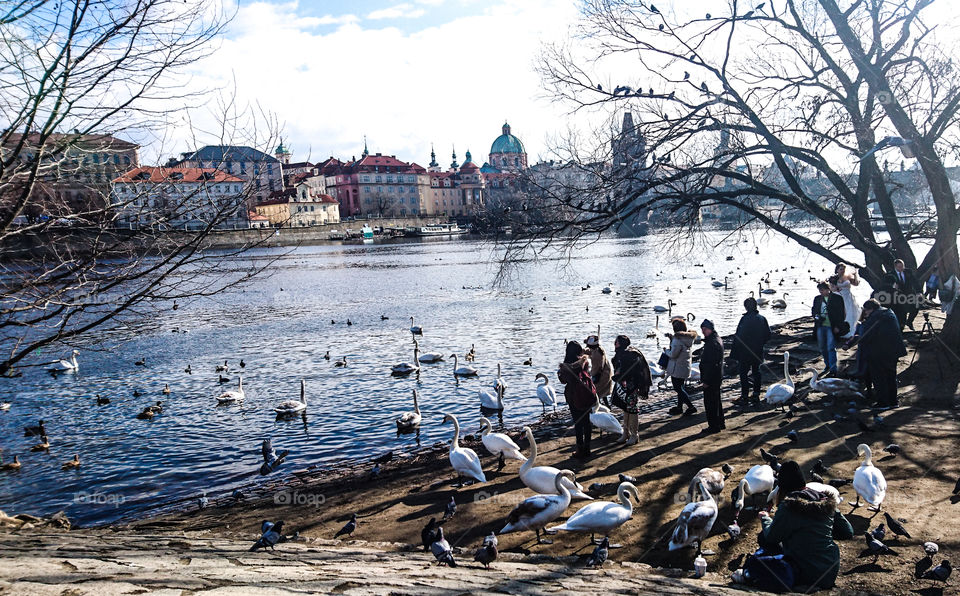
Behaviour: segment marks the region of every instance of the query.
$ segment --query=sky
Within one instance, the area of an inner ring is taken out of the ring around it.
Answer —
[[[577,15],[576,0],[464,0],[242,1],[216,53],[191,69],[191,84],[236,94],[237,105],[252,106],[277,118],[285,145],[293,151],[293,161],[319,161],[331,155],[343,158],[360,155],[366,137],[369,150],[427,165],[432,142],[442,165],[449,165],[454,148],[461,163],[468,149],[476,162],[483,163],[505,120],[525,145],[531,162],[547,156],[548,139],[561,127],[566,108],[546,100],[533,65],[542,43],[565,38]],[[163,143],[164,158],[205,139],[190,139],[182,130]],[[191,113],[191,120],[200,130],[215,130],[212,108]],[[260,117],[258,127],[266,131],[268,117]]]

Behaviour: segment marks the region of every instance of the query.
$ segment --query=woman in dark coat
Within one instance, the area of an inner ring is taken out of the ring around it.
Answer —
[[[589,417],[590,412],[594,405],[598,403],[596,391],[590,375],[589,362],[588,358],[579,342],[571,341],[567,344],[564,360],[560,365],[557,373],[559,382],[564,385],[564,397],[570,410],[575,429],[577,449],[575,457],[585,458],[590,456],[591,423]]]
[[[701,431],[705,434],[717,433],[726,428],[725,424],[722,405],[721,394],[723,355],[723,346],[715,330],[714,324],[708,319],[704,319],[701,324],[704,346],[700,358],[701,383],[703,387],[703,399],[708,427]]]

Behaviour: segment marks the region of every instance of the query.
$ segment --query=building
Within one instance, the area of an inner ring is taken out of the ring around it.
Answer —
[[[491,146],[488,165],[503,172],[520,172],[528,168],[527,155],[523,145],[519,138],[511,134],[511,126],[505,122],[502,127],[502,134],[494,140]]]
[[[86,219],[102,219],[110,216],[107,207],[111,191],[111,181],[123,172],[139,166],[138,145],[109,135],[91,134],[52,134],[43,139],[39,134],[22,135],[12,134],[0,148],[0,159],[7,165],[2,175],[3,195],[0,199],[0,204],[18,202],[30,178],[30,171],[38,156],[40,162],[35,181],[21,215],[24,221],[37,221],[47,218],[58,218],[70,216],[80,216]]]
[[[245,207],[246,190],[247,182],[241,178],[212,168],[195,168],[137,167],[114,179],[111,202],[117,213],[117,226],[133,229],[144,227],[157,227],[163,229],[201,230],[211,226],[218,229],[233,229],[249,227],[249,212]]]
[[[283,166],[280,160],[261,151],[247,146],[209,145],[193,152],[181,154],[181,159],[168,162],[168,167],[214,169],[239,177],[248,183],[248,194],[246,198],[247,211],[252,210],[256,204],[267,199],[271,193],[283,189]],[[278,154],[290,156],[282,144],[277,148]]]
[[[297,186],[273,193],[268,200],[258,203],[255,210],[258,215],[266,217],[270,225],[276,227],[304,227],[340,223],[339,205],[337,201],[329,195],[314,192],[312,188],[305,183],[301,183]]]
[[[392,155],[370,154],[365,150],[361,158],[347,163],[331,158],[319,166],[325,177],[325,183],[327,192],[337,200],[343,213],[348,216],[372,216],[376,217],[417,216],[425,214],[428,184],[427,170],[415,163],[403,162]]]

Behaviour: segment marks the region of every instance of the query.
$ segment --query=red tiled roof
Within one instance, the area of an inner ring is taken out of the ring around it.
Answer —
[[[269,221],[269,218],[258,214],[254,211],[250,211],[248,214],[248,219],[252,221]]]
[[[395,167],[400,169],[407,170],[411,167],[408,163],[399,160],[394,156],[385,156],[378,153],[373,155],[367,155],[357,162],[356,166],[362,169],[377,167]]]
[[[319,195],[320,202],[325,203],[338,203],[338,201],[331,196],[326,194],[323,194]]]
[[[255,206],[263,206],[284,204],[288,204],[289,202],[288,200],[281,198],[276,199],[271,199],[263,201],[258,202]]]
[[[149,181],[153,183],[172,182],[194,182],[205,181],[213,183],[230,182],[245,183],[243,179],[219,170],[208,168],[171,168],[146,166],[131,169],[112,181],[116,183],[129,183]]]
[[[286,188],[282,190],[278,190],[271,192],[268,196],[269,199],[284,199],[287,197],[295,197],[297,192],[295,188]]]
[[[118,151],[136,149],[139,145],[105,134],[96,134],[54,133],[46,136],[46,144],[55,146],[72,145],[78,146],[88,150],[114,150]],[[41,137],[40,133],[30,133],[24,143],[27,148],[35,148],[39,142]],[[4,144],[9,147],[18,144],[24,135],[15,132],[8,136]]]

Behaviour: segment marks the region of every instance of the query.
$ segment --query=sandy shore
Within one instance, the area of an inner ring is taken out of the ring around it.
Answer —
[[[790,420],[773,408],[727,410],[727,432],[702,437],[703,415],[685,418],[667,416],[668,393],[652,398],[641,417],[641,443],[628,449],[615,446],[612,437],[594,438],[595,458],[585,463],[572,458],[573,437],[561,420],[547,417],[537,428],[538,463],[574,470],[582,484],[615,481],[618,472],[636,476],[641,499],[632,519],[613,536],[624,548],[613,551],[603,571],[589,571],[582,566],[591,550],[587,537],[575,534],[556,535],[554,545],[535,545],[529,532],[501,536],[502,559],[487,573],[468,556],[486,533],[500,530],[511,507],[532,493],[518,479],[516,461],[497,474],[495,461],[474,437],[461,442],[480,453],[489,482],[457,490],[444,445],[428,448],[409,459],[386,461],[378,478],[370,478],[371,463],[329,471],[302,470],[291,480],[237,502],[228,498],[215,499],[211,506],[102,529],[57,531],[46,528],[8,529],[0,537],[0,593],[60,593],[70,584],[77,594],[93,588],[131,594],[141,589],[240,593],[256,585],[291,591],[312,590],[328,593],[511,593],[631,591],[669,593],[721,593],[730,573],[756,545],[757,520],[749,511],[742,516],[743,536],[735,543],[722,531],[732,520],[730,491],[750,466],[760,463],[759,448],[799,462],[806,471],[818,458],[831,467],[831,477],[850,478],[859,463],[855,447],[862,442],[871,445],[889,486],[884,509],[904,521],[914,538],[891,543],[900,556],[863,557],[863,538],[841,542],[841,573],[835,593],[923,594],[956,593],[954,577],[947,586],[913,578],[913,563],[921,556],[920,544],[928,539],[940,544],[940,558],[956,559],[960,520],[951,492],[960,470],[952,454],[960,434],[960,410],[956,409],[960,362],[945,355],[935,343],[927,342],[911,364],[917,334],[907,333],[910,354],[901,361],[901,408],[883,413],[883,424],[874,424],[870,409],[860,409],[860,417],[875,428],[862,433],[855,422],[834,419],[850,407],[843,399],[828,407],[814,394]],[[722,494],[720,517],[704,548],[713,550],[706,579],[691,580],[693,551],[668,552],[665,546],[692,476],[702,467],[718,468],[725,462],[736,468]],[[464,550],[462,569],[440,571],[413,547],[426,520],[441,513],[452,494],[460,505],[456,516],[443,525],[449,541]],[[814,346],[808,343],[809,319],[782,325],[771,344],[764,384],[775,382],[784,350],[790,350],[792,370],[817,358]],[[289,531],[300,530],[301,540],[280,546],[275,553],[246,553],[264,519],[284,519]],[[848,516],[858,533],[882,521],[860,507]],[[330,540],[354,511],[361,522],[351,541]],[[903,447],[896,459],[877,452],[894,441]],[[737,378],[726,379],[726,400],[739,396]],[[936,329],[943,323],[939,311],[929,311]],[[791,444],[784,435],[795,429],[801,440]],[[851,501],[856,497],[848,485],[840,492]],[[808,385],[802,381],[798,394],[805,397]],[[516,428],[509,432],[526,449]]]

